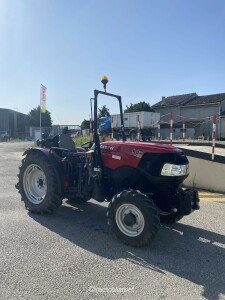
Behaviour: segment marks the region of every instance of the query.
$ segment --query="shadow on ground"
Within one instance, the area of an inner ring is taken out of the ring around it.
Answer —
[[[164,277],[169,272],[203,287],[204,288],[203,295],[206,299],[214,300],[219,298],[220,294],[225,294],[225,280],[223,275],[225,268],[225,236],[202,229],[180,223],[172,226],[161,226],[158,235],[149,247],[141,248],[134,248],[124,245],[117,241],[109,231],[107,223],[106,212],[107,208],[92,201],[82,205],[71,206],[66,204],[60,207],[55,214],[48,216],[29,214],[33,219],[45,227],[73,243],[95,254],[111,260],[124,259],[155,272],[160,272]]]

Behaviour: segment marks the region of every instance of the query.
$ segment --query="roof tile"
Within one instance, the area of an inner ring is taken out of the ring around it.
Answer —
[[[165,98],[153,105],[152,104],[153,109],[155,107],[165,106],[176,105],[183,105],[188,102],[197,97],[199,96],[195,93],[189,93],[191,94],[186,94],[174,96],[170,96]]]

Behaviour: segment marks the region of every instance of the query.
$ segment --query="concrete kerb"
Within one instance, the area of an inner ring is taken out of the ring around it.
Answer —
[[[191,149],[186,149],[185,146],[206,146],[211,147],[213,143],[202,141],[188,141],[182,142],[174,140],[173,142],[175,147],[177,147],[184,151],[187,156],[189,160],[189,174],[188,178],[184,181],[183,185],[187,187],[193,187],[213,192],[225,193],[225,156],[219,155],[215,155],[212,162],[212,154]],[[216,142],[216,148],[225,148],[225,142],[220,142]],[[160,143],[165,144],[169,144],[169,141],[160,141]],[[151,141],[154,143],[159,143],[156,141]]]
[[[211,159],[211,154],[183,148],[179,146],[180,150],[181,148],[187,156],[189,160],[189,174],[188,178],[184,181],[183,185],[187,187],[192,187],[200,189],[207,190],[213,192],[218,192],[225,193],[225,156],[215,155],[213,162]]]

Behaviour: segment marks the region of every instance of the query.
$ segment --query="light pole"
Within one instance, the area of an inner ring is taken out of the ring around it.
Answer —
[[[14,135],[16,135],[17,131],[17,118],[18,108],[16,107],[12,109],[14,109]]]

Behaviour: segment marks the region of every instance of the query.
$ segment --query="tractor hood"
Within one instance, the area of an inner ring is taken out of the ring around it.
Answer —
[[[153,154],[173,154],[179,157],[180,155],[184,156],[183,151],[175,147],[168,145],[151,143],[139,142],[132,142],[128,141],[124,142],[120,141],[107,141],[109,142],[104,142],[100,145],[102,157],[103,162],[105,167],[107,167],[111,169],[115,169],[121,166],[125,166],[125,165],[136,168],[139,164],[141,159],[146,153]]]

